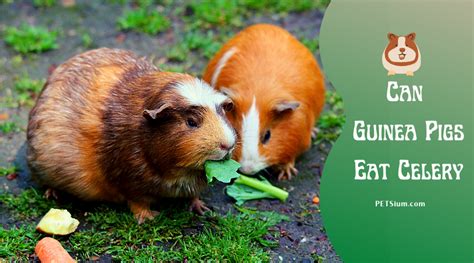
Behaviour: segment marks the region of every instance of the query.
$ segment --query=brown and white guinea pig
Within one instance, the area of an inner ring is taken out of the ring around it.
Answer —
[[[156,201],[158,197],[182,197],[193,199],[191,208],[200,213],[207,209],[199,199],[200,192],[208,185],[202,164],[207,160],[218,160],[230,157],[236,141],[234,130],[225,117],[225,112],[230,102],[229,98],[213,89],[203,81],[186,74],[161,72],[150,63],[128,51],[103,48],[77,55],[55,69],[47,82],[30,114],[27,135],[28,145],[28,161],[34,175],[42,184],[52,189],[64,191],[83,199],[116,202],[126,202],[140,223],[147,219],[152,219],[157,212],[150,210],[150,204]]]
[[[228,41],[209,63],[202,78],[208,82],[215,88],[230,97],[234,104],[234,109],[226,113],[237,133],[238,142],[233,158],[241,163],[241,172],[248,174],[253,174],[268,167],[276,168],[279,173],[278,179],[290,178],[298,173],[294,166],[295,158],[310,147],[312,133],[315,122],[323,108],[325,97],[324,79],[317,62],[311,52],[301,43],[287,31],[277,26],[266,24],[256,24],[245,29]]]
[[[406,74],[408,76],[413,76],[415,71],[419,69],[421,65],[421,54],[418,47],[415,42],[416,33],[411,33],[405,36],[398,36],[392,33],[388,33],[388,38],[389,42],[383,53],[382,58],[383,65],[388,72],[388,75],[402,74]]]

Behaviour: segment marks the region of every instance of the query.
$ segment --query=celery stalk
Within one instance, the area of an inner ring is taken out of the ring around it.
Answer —
[[[266,184],[256,179],[242,175],[235,180],[235,183],[237,183],[249,186],[267,193],[281,200],[281,201],[285,201],[286,200],[288,196],[288,192],[285,191],[272,185]]]

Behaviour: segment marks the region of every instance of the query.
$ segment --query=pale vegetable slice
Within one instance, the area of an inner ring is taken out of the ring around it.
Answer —
[[[36,228],[37,230],[48,234],[59,235],[67,235],[73,233],[79,225],[79,221],[71,216],[71,215],[67,210],[51,208],[45,216],[41,219]]]

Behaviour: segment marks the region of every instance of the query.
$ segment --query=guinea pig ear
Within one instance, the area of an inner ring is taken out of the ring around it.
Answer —
[[[231,98],[235,97],[235,93],[230,89],[226,87],[221,87],[220,90],[220,92],[224,94],[226,96],[230,98]]]
[[[283,113],[290,112],[295,110],[300,106],[300,102],[296,101],[283,101],[278,103],[273,107],[273,111],[279,115]]]
[[[417,33],[413,32],[409,34],[405,37],[412,40],[415,40],[416,34]]]
[[[389,40],[393,40],[397,38],[398,37],[394,34],[390,32],[389,32],[387,36]]]
[[[148,110],[150,109],[145,109],[143,113],[143,115],[146,119],[151,120],[156,120],[160,113],[164,111],[166,109],[171,107],[171,105],[167,103],[164,103],[156,109]]]

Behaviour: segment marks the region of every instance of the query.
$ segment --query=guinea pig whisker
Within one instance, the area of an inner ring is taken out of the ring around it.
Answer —
[[[272,175],[267,169],[263,169],[262,172],[266,173],[268,176],[272,176]]]

